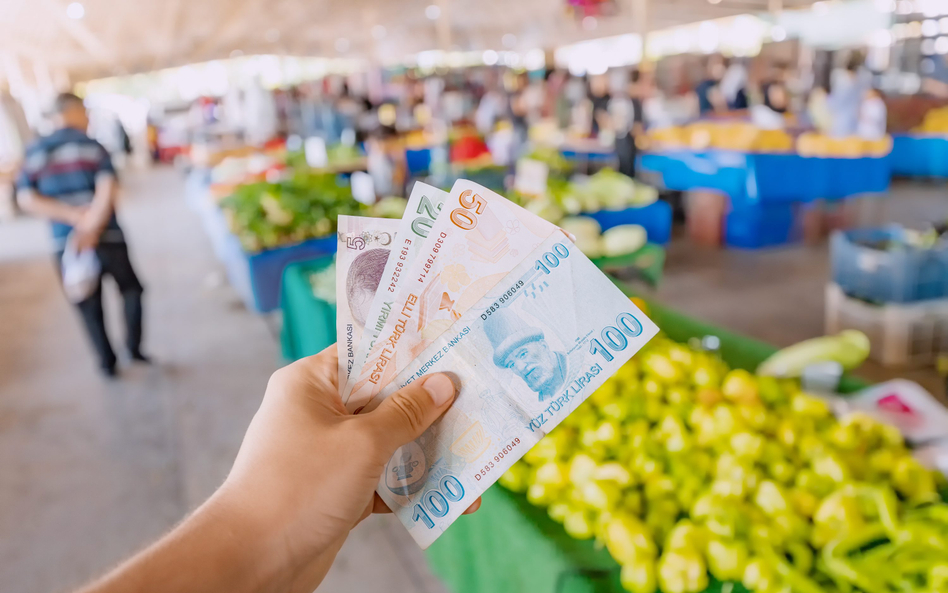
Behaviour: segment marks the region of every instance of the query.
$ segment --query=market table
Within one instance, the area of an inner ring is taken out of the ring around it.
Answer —
[[[891,154],[891,162],[892,174],[896,176],[928,178],[948,178],[948,136],[914,133],[893,135],[893,146]]]
[[[735,208],[760,203],[807,202],[819,199],[838,200],[857,195],[886,193],[889,189],[891,166],[889,156],[869,156],[857,158],[832,158],[810,157],[793,154],[748,153],[718,150],[699,151],[685,150],[670,150],[643,154],[640,158],[640,165],[643,170],[659,175],[667,189],[686,191],[701,189],[718,191],[727,195]]]
[[[426,552],[431,567],[452,593],[625,593],[619,582],[619,566],[605,549],[597,549],[592,540],[580,541],[569,537],[560,525],[548,517],[545,511],[528,503],[523,495],[512,493],[495,484],[483,496],[483,503],[479,512],[456,521]],[[776,350],[770,345],[738,335],[690,318],[649,302],[649,315],[663,331],[676,341],[687,342],[689,338],[715,334],[721,339],[721,355],[730,365],[751,370]],[[707,593],[743,593],[747,590],[741,585],[713,582]],[[844,392],[852,392],[865,386],[863,381],[845,376],[840,388]]]

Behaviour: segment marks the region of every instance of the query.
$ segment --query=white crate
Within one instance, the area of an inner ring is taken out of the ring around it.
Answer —
[[[874,305],[847,296],[837,284],[829,283],[826,289],[825,325],[827,334],[834,334],[844,329],[858,329],[868,336],[871,344],[870,358],[886,366],[915,366],[933,364],[940,353],[948,354],[948,299],[922,301],[905,304],[893,303],[882,305]]]

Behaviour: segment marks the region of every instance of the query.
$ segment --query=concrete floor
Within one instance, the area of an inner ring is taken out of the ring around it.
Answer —
[[[154,367],[124,367],[122,380],[108,383],[98,377],[75,315],[60,294],[47,252],[44,225],[27,219],[0,225],[0,590],[4,593],[42,593],[67,590],[93,577],[167,530],[212,492],[226,474],[279,356],[275,320],[246,312],[227,283],[195,216],[184,204],[182,178],[172,170],[126,174],[127,201],[121,214],[146,291],[146,347],[158,362]],[[657,295],[668,304],[693,315],[774,344],[785,345],[822,333],[823,287],[828,276],[827,247],[795,247],[762,252],[697,250],[678,240],[670,249],[666,277]],[[372,517],[354,532],[320,591],[441,592],[444,588],[429,574],[422,555],[399,524],[390,517]],[[886,206],[888,219],[910,222],[948,218],[948,202],[941,187],[897,186]],[[910,376],[934,390],[942,387],[932,371],[895,373],[869,365],[867,377]],[[116,294],[109,293],[113,336],[121,337]]]

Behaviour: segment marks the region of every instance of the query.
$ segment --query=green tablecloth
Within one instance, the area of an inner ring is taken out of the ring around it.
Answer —
[[[284,359],[290,361],[316,354],[335,342],[336,331],[335,326],[336,309],[334,305],[315,298],[308,276],[323,269],[332,263],[331,257],[322,259],[289,265],[284,272],[281,294],[281,306],[283,314],[283,325],[281,333],[281,346]]]
[[[617,593],[623,590],[618,582],[619,567],[605,549],[596,549],[591,541],[578,541],[569,537],[560,525],[551,520],[543,510],[530,505],[522,495],[511,493],[496,485],[485,493],[481,509],[472,516],[462,517],[429,548],[427,555],[432,569],[444,582],[451,593]],[[751,370],[776,350],[771,346],[712,326],[651,303],[649,315],[663,331],[675,340],[685,342],[692,338],[714,334],[720,338],[722,356],[732,366]],[[845,378],[840,390],[851,392],[866,385],[855,378]],[[716,582],[708,591],[714,593],[722,591],[722,585]],[[732,593],[743,593],[743,587],[733,586]]]

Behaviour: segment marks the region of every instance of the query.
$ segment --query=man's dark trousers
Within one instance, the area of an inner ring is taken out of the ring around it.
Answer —
[[[127,244],[123,242],[100,243],[96,249],[103,275],[110,275],[116,282],[124,300],[124,313],[126,329],[126,345],[132,356],[141,354],[142,326],[142,298],[143,288],[135,272],[129,259]],[[111,346],[106,330],[102,299],[102,286],[101,279],[94,293],[84,300],[76,304],[91,342],[99,358],[99,363],[103,370],[113,370],[116,365],[116,356]],[[61,267],[62,251],[57,259]]]

